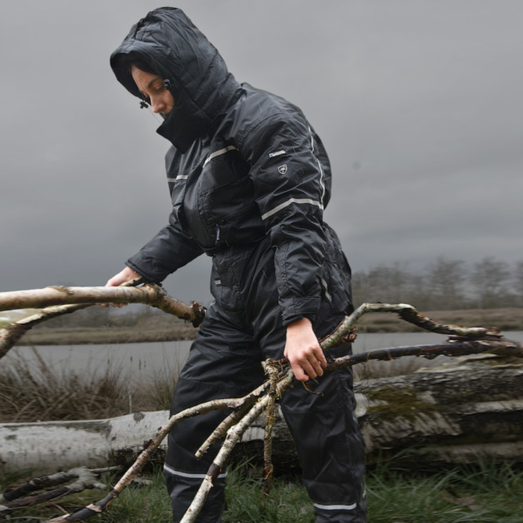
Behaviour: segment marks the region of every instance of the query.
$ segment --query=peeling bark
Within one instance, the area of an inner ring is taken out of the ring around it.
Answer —
[[[50,287],[41,289],[0,293],[0,311],[17,309],[46,307],[38,313],[0,329],[0,359],[33,327],[47,320],[101,303],[138,303],[147,304],[179,318],[190,322],[196,327],[202,322],[205,315],[205,309],[195,302],[190,306],[171,297],[159,286],[150,284],[139,287],[134,287],[143,281],[139,278],[123,284],[118,287]]]

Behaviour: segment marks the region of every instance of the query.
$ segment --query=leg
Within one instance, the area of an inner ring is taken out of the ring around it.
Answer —
[[[212,399],[240,397],[254,389],[263,379],[259,349],[247,331],[241,330],[214,304],[209,310],[190,352],[189,358],[181,374],[175,390],[171,408],[171,414]],[[167,487],[172,501],[174,522],[180,521],[193,499],[208,469],[221,445],[216,443],[199,462],[193,455],[205,440],[230,411],[226,410],[219,410],[185,420],[174,428],[169,436],[167,457],[164,470]],[[224,496],[225,474],[222,474],[212,489],[202,511],[197,519],[198,523],[220,523],[225,500]]]
[[[364,456],[363,443],[355,413],[355,401],[352,389],[352,374],[350,370],[340,370],[323,376],[317,380],[318,384],[314,388],[321,396],[310,393],[299,383],[284,393],[281,401],[282,411],[293,436],[303,469],[303,480],[313,503],[318,523],[364,523],[366,519],[366,505],[364,497]],[[256,313],[252,315],[255,332],[265,358],[277,359],[282,357],[285,343],[285,331],[279,315],[273,313],[278,310],[275,292],[271,295],[271,267],[267,265],[263,274],[267,279],[260,278],[256,283],[256,292],[265,291],[263,299],[252,300],[256,305]],[[345,316],[325,295],[313,325],[316,335],[321,338],[331,332]],[[335,357],[347,354],[350,350],[350,346],[331,349],[328,353]]]
[[[352,387],[352,376],[350,370],[341,370],[326,374],[317,380],[319,384],[314,387],[314,392],[323,394],[319,396],[309,393],[302,385],[295,385],[294,389],[285,393],[282,398],[282,410],[295,442],[303,468],[303,480],[313,504],[318,523],[364,523],[366,519],[366,505],[364,497],[364,456],[362,440],[354,411],[355,403]],[[348,349],[340,348],[335,356],[343,354]]]

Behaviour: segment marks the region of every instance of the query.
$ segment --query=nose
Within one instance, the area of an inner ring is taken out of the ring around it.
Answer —
[[[154,96],[156,97],[151,97],[151,108],[154,114],[155,113],[160,113],[165,111],[166,105],[165,101],[163,100],[161,96]]]

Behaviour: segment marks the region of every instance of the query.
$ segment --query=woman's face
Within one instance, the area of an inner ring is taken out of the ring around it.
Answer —
[[[171,111],[174,106],[174,100],[172,95],[169,90],[165,87],[163,79],[159,75],[146,72],[133,65],[131,70],[132,76],[136,85],[142,94],[149,102],[154,113],[158,113],[166,115]]]

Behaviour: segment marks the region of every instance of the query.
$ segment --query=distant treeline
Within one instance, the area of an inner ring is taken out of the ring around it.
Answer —
[[[484,309],[508,307],[523,307],[523,261],[519,261],[512,265],[492,257],[486,257],[475,263],[468,263],[458,260],[441,257],[420,270],[410,270],[407,263],[396,262],[390,265],[380,264],[368,270],[356,271],[353,275],[353,294],[356,305],[366,302],[408,303],[420,310]]]

